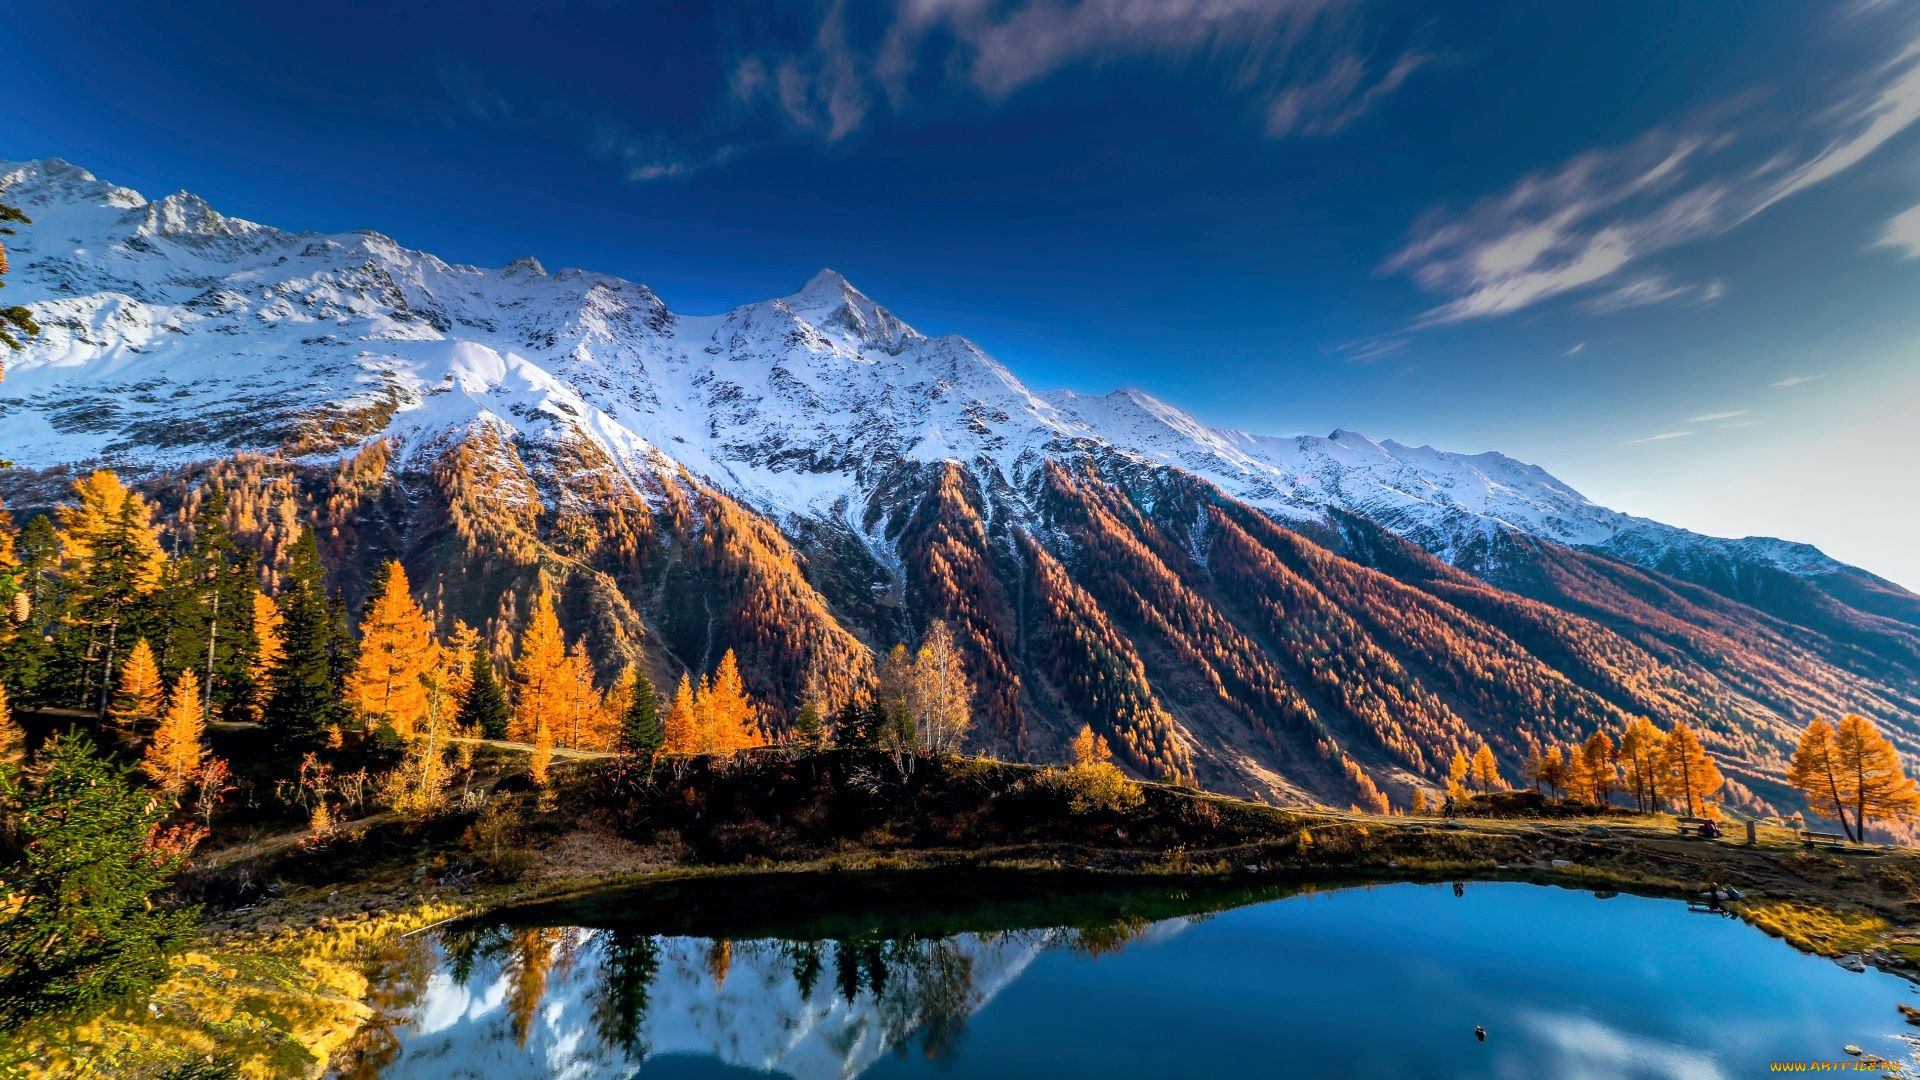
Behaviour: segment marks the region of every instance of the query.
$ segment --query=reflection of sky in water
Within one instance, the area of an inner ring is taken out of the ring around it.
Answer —
[[[1920,1001],[1901,979],[1855,974],[1796,952],[1734,921],[1688,913],[1678,903],[1507,884],[1471,886],[1460,900],[1447,887],[1395,886],[1312,895],[1114,933],[1035,930],[911,942],[817,943],[660,938],[576,930],[497,932],[473,948],[464,980],[456,975],[457,941],[415,989],[381,1077],[611,1077],[635,1075],[705,1077],[772,1073],[807,1080],[934,1075],[1002,1080],[1025,1076],[1423,1076],[1721,1080],[1764,1072],[1771,1060],[1838,1060],[1849,1041],[1893,1059],[1905,1055],[1896,1003]]]

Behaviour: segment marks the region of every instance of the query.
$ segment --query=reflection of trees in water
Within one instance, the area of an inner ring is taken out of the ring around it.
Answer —
[[[626,930],[614,930],[594,935],[599,954],[599,977],[593,995],[593,1022],[602,1044],[607,1050],[623,1052],[629,1060],[640,1061],[648,1055],[643,1029],[649,998],[649,990],[659,970],[660,950],[656,938]]]
[[[340,1080],[373,1080],[399,1057],[402,1047],[395,1028],[405,1023],[406,1015],[420,1003],[436,964],[430,938],[417,936],[385,939],[363,960],[368,989],[366,1001],[374,1013],[336,1054],[334,1063]]]
[[[504,1022],[518,1046],[528,1047],[542,1012],[542,1000],[571,981],[590,1011],[584,1022],[592,1036],[569,1051],[577,1060],[642,1062],[650,1055],[649,1011],[666,1010],[650,1038],[686,1038],[688,1017],[715,1042],[715,1054],[740,1054],[737,1029],[816,1031],[816,1045],[852,1075],[888,1049],[940,1059],[952,1057],[964,1041],[970,1017],[1036,953],[1064,947],[1098,958],[1135,943],[1156,924],[1135,918],[1095,927],[991,932],[948,937],[856,938],[816,941],[667,938],[623,930],[528,928],[460,929],[441,936],[446,972],[465,988],[484,959],[504,984],[501,996]],[[398,1010],[417,999],[431,969],[431,955],[416,942],[411,957],[394,957],[393,968],[375,980]],[[367,1071],[342,1075],[370,1078],[395,1057],[393,1038],[367,1035]],[[779,1061],[741,1060],[748,1067],[779,1069]],[[758,1050],[778,1057],[796,1051],[775,1045]]]

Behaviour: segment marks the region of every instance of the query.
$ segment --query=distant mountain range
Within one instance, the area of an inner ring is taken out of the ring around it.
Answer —
[[[1541,469],[1495,453],[1461,455],[1353,434],[1280,437],[1217,429],[1143,393],[1036,393],[965,337],[926,337],[829,270],[788,296],[705,317],[674,314],[643,284],[523,259],[498,270],[452,265],[373,233],[295,234],[227,217],[185,192],[154,201],[55,159],[0,166],[0,191],[34,219],[12,241],[7,300],[30,305],[44,329],[0,381],[0,492],[17,512],[50,505],[77,471],[104,464],[140,480],[172,508],[209,482],[232,493],[236,526],[273,559],[297,519],[318,524],[342,585],[358,596],[379,559],[401,557],[446,620],[467,618],[503,650],[541,579],[559,588],[570,635],[587,634],[606,670],[636,658],[665,678],[737,648],[755,689],[784,713],[811,670],[844,682],[937,617],[964,631],[983,750],[1053,760],[1083,722],[1107,733],[1137,773],[1190,772],[1209,786],[1277,798],[1377,805],[1440,777],[1452,752],[1489,741],[1510,771],[1540,741],[1566,741],[1637,714],[1701,724],[1745,801],[1780,800],[1784,756],[1806,718],[1852,710],[1880,719],[1908,753],[1920,749],[1920,597],[1800,543],[1708,537],[1600,507]]]

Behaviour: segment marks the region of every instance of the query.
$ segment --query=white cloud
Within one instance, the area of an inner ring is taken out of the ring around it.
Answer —
[[[1550,170],[1538,172],[1460,212],[1431,211],[1415,224],[1408,242],[1383,264],[1384,271],[1409,274],[1421,288],[1448,298],[1423,316],[1420,326],[1496,317],[1612,280],[1649,257],[1685,242],[1726,232],[1787,197],[1841,173],[1920,119],[1920,46],[1917,40],[1820,105],[1789,116],[1709,116],[1653,130],[1630,144],[1585,152]],[[1645,273],[1615,291],[1641,286],[1643,296],[1658,291],[1642,283],[1659,276]],[[1698,299],[1710,300],[1725,290],[1715,282],[1699,287]]]
[[[1712,412],[1688,418],[1687,423],[1708,423],[1733,419],[1749,415],[1751,410],[1742,410]]]
[[[774,48],[738,57],[730,84],[736,105],[768,104],[792,131],[833,142],[859,131],[877,111],[907,116],[921,96],[960,93],[995,103],[1064,69],[1138,59],[1213,61],[1231,92],[1263,103],[1269,135],[1335,135],[1400,89],[1429,59],[1414,51],[1376,66],[1356,40],[1352,0],[1078,0],[900,0],[877,19],[878,34],[856,31],[876,21],[839,0],[828,5],[805,48]]]
[[[1667,441],[1693,436],[1697,432],[1690,430],[1680,430],[1661,433],[1637,439],[1626,440],[1625,445],[1632,445],[1655,442]]]
[[[1725,294],[1725,286],[1717,279],[1702,283],[1675,283],[1664,274],[1650,273],[1630,280],[1581,304],[1582,309],[1590,313],[1601,314],[1674,301],[1688,300],[1703,304],[1712,302]]]
[[[1583,352],[1586,347],[1587,343],[1583,341],[1574,345],[1563,353],[1563,357],[1571,357]]]
[[[1786,377],[1770,384],[1772,388],[1791,389],[1815,381],[1824,377],[1821,373],[1813,375],[1795,375]]]
[[[1890,220],[1875,246],[1901,249],[1905,258],[1920,258],[1920,206],[1916,206],[1901,213]]]

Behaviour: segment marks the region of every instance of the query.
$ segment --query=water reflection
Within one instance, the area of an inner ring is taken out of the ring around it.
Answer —
[[[627,929],[481,927],[400,943],[374,963],[382,1021],[368,1026],[336,1065],[339,1077],[623,1075],[656,1055],[696,1055],[733,1066],[808,1080],[855,1077],[888,1054],[944,1059],[964,1043],[969,1018],[1045,951],[1062,948],[1093,957],[1111,953],[1152,932],[1170,933],[1187,920],[1152,923],[1135,919],[1100,927],[1016,930],[945,937],[806,941],[717,939],[650,935]]]
[[[374,1003],[383,1013],[336,1063],[337,1076],[356,1078],[782,1076],[803,1080],[906,1077],[1093,1076],[1105,1080],[1169,1076],[1695,1077],[1712,1080],[1764,1071],[1771,1060],[1834,1060],[1848,1042],[1903,1058],[1897,1003],[1914,999],[1908,985],[1887,975],[1850,973],[1731,922],[1691,918],[1682,903],[1622,897],[1598,904],[1588,894],[1518,885],[1440,885],[1351,890],[1169,917],[1165,905],[1112,906],[1094,926],[1019,928],[1018,920],[1054,914],[1056,906],[971,922],[1017,928],[912,934],[924,911],[901,923],[865,907],[810,910],[807,921],[838,936],[772,936],[764,919],[739,938],[647,932],[629,920],[608,918],[599,926],[477,926],[399,942],[373,962]],[[712,906],[677,897],[669,915],[647,914],[651,929],[712,927]]]

